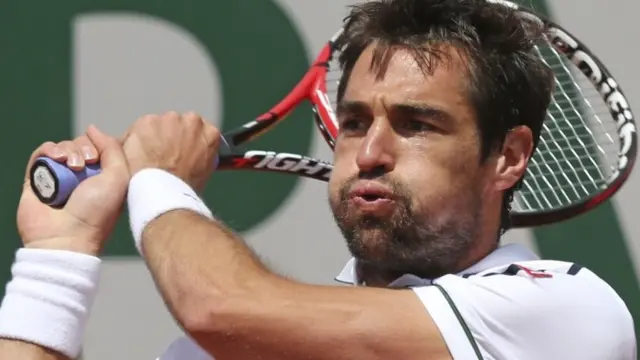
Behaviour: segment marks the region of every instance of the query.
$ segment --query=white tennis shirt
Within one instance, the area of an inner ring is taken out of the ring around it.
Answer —
[[[435,279],[424,279],[411,275],[404,275],[388,286],[394,288],[411,288],[422,302],[440,331],[454,359],[513,360],[636,360],[636,342],[632,317],[623,301],[610,286],[592,272],[576,264],[558,261],[541,260],[533,253],[521,245],[513,244],[500,247],[482,260],[461,273],[448,275]],[[158,360],[212,360],[213,358],[186,336],[172,343]],[[336,280],[356,285],[355,260],[351,259]]]

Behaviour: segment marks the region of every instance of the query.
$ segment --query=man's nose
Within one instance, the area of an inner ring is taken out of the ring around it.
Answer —
[[[384,170],[385,173],[393,170],[395,166],[395,152],[394,135],[393,130],[389,123],[386,119],[376,119],[371,125],[367,132],[366,136],[359,149],[356,162],[361,172],[370,172],[375,169]]]

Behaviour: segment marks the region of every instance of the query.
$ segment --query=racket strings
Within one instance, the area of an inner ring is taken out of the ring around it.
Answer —
[[[326,75],[326,79],[327,93],[329,97],[331,105],[334,111],[336,110],[338,91],[339,85],[342,75],[342,71],[340,67],[339,61],[336,59],[339,57],[339,53],[335,52],[332,59],[329,63],[328,71]]]
[[[611,115],[598,90],[584,74],[561,53],[548,44],[535,47],[539,55],[554,72],[556,88],[544,123],[536,152],[530,161],[522,188],[514,195],[513,212],[534,212],[557,209],[577,203],[598,192],[605,187],[615,168],[619,146],[615,122],[610,120]],[[327,93],[331,107],[336,110],[339,82],[342,76],[336,53],[329,65],[325,80]]]
[[[544,123],[537,150],[530,162],[523,186],[514,198],[513,209],[520,212],[548,210],[574,204],[600,191],[613,173],[618,150],[618,144],[615,123],[609,120],[610,113],[600,94],[588,78],[567,59],[552,47],[545,46],[535,48],[539,55],[555,73],[556,89]]]

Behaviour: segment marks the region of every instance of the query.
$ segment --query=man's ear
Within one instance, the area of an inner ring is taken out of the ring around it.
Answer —
[[[532,154],[534,146],[533,135],[530,128],[526,126],[519,126],[510,130],[506,136],[500,153],[496,163],[495,173],[494,190],[499,191],[503,191],[513,187],[526,172],[528,162]]]

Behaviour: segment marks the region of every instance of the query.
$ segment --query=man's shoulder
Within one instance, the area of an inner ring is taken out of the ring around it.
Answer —
[[[565,261],[535,259],[537,260],[516,261],[485,269],[481,271],[461,274],[461,278],[478,278],[494,276],[519,276],[531,278],[547,278],[551,279],[566,275],[571,276],[585,276],[602,280],[591,271],[579,264]]]
[[[584,321],[591,322],[597,318],[610,324],[628,325],[634,322],[626,304],[616,291],[603,279],[586,267],[570,262],[550,260],[533,260],[531,261],[518,261],[478,272],[459,276],[447,275],[434,281],[434,285],[454,297],[459,305],[474,308],[501,316],[504,311],[504,316],[512,316],[511,311],[518,311],[524,316],[528,309],[539,319],[572,321],[579,323]]]
[[[433,281],[433,286],[413,287],[414,291],[450,343],[457,343],[456,337],[448,333],[447,327],[457,319],[461,328],[467,329],[469,341],[485,353],[500,358],[585,358],[605,358],[616,352],[624,355],[616,358],[631,359],[636,350],[633,319],[625,303],[612,287],[590,270],[575,263],[548,260],[516,261],[516,262],[468,274],[444,276]],[[455,315],[447,319],[443,316],[448,311]]]
[[[446,276],[435,280],[433,284],[450,284],[450,286],[479,286],[483,288],[499,287],[507,293],[512,288],[520,295],[522,291],[529,296],[536,294],[541,296],[556,295],[566,298],[575,298],[585,296],[593,297],[598,293],[602,301],[612,301],[616,303],[622,303],[621,299],[613,288],[603,279],[588,268],[577,263],[564,261],[550,260],[532,260],[528,261],[518,261],[486,269],[479,272],[462,274],[458,276]]]

